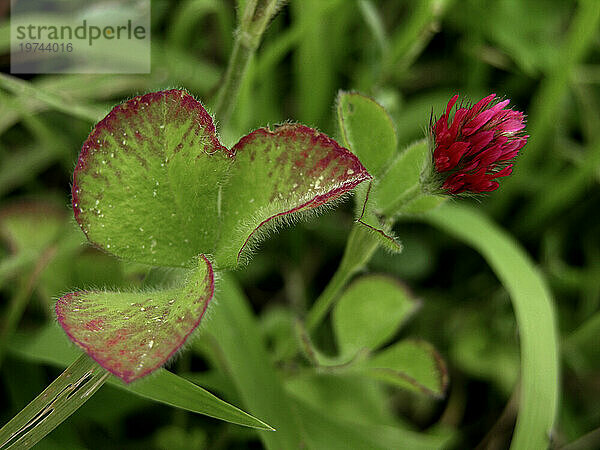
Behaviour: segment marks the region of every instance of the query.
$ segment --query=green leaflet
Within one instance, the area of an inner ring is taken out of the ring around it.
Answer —
[[[392,120],[383,107],[370,98],[355,92],[346,92],[340,91],[337,100],[337,112],[340,130],[345,144],[356,154],[367,169],[373,176],[378,177],[387,169],[387,165],[394,155],[397,147],[397,139]]]
[[[222,190],[221,238],[215,256],[216,264],[220,267],[236,267],[264,231],[271,228],[275,220],[316,208],[339,197],[370,177],[356,157],[327,136],[305,126],[289,124],[277,127],[273,132],[265,129],[260,129],[242,138],[232,149],[235,155],[235,164],[230,168],[229,183]]]
[[[297,328],[305,356],[323,371],[331,371],[338,374],[356,374],[385,382],[389,384],[421,394],[439,398],[445,395],[448,384],[448,373],[444,360],[431,344],[421,340],[405,339],[378,350],[397,333],[419,306],[418,302],[411,298],[406,288],[393,278],[382,275],[367,275],[359,278],[350,285],[340,297],[335,306],[332,317],[332,324],[339,351],[336,357],[327,357],[320,352],[301,328]]]
[[[362,349],[375,350],[392,338],[401,326],[418,307],[419,303],[410,297],[406,287],[393,278],[380,275],[371,275],[359,278],[348,287],[337,302],[333,311],[332,323],[337,339],[341,354],[345,356],[352,356]]]
[[[357,190],[356,205],[358,221],[370,235],[383,246],[393,252],[401,253],[402,247],[391,231],[389,224],[385,224],[375,213],[377,185],[382,174],[386,172],[390,162],[396,153],[397,147],[397,139],[392,119],[387,113],[384,108],[372,99],[356,92],[346,92],[340,91],[337,98],[337,114],[339,130],[344,143],[356,155],[375,178],[367,187],[363,186]]]
[[[211,266],[206,257],[202,256],[198,259],[198,268],[190,273],[189,277],[181,287],[155,292],[131,292],[127,293],[95,291],[84,291],[68,294],[59,299],[56,304],[56,313],[60,324],[72,341],[80,346],[103,367],[126,382],[130,382],[151,372],[166,362],[183,343],[200,322],[214,292],[214,278]]]
[[[179,266],[190,266],[194,256],[210,251],[218,235],[218,227],[205,225],[217,216],[219,190],[231,160],[216,138],[211,116],[186,92],[173,90],[137,97],[114,108],[94,129],[84,144],[73,177],[73,207],[76,219],[89,240],[107,251],[123,258],[156,265]],[[202,184],[203,189],[198,189],[197,184]]]
[[[350,369],[394,385],[413,391],[439,398],[444,397],[448,384],[448,372],[444,362],[433,346],[425,341],[405,339],[377,353],[371,358],[361,362]]]
[[[378,211],[387,216],[393,216],[401,208],[414,198],[413,190],[420,190],[420,175],[427,160],[430,151],[427,140],[423,139],[415,142],[403,150],[390,164],[386,173],[382,176],[375,193],[376,205]]]

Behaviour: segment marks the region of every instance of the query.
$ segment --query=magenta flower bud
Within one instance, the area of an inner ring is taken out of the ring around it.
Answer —
[[[510,100],[497,101],[495,94],[491,94],[473,105],[467,107],[459,106],[450,122],[450,113],[457,101],[458,94],[451,98],[443,115],[430,125],[431,144],[433,148],[431,173],[426,183],[434,185],[433,191],[449,194],[476,194],[489,192],[498,188],[499,184],[497,179],[511,174],[515,158],[526,143],[529,136],[524,133],[525,115],[521,112],[506,108]]]

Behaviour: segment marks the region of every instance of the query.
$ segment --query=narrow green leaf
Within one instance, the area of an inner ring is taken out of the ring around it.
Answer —
[[[213,337],[226,370],[230,375],[247,409],[263,418],[276,429],[276,433],[260,433],[259,436],[266,448],[276,450],[292,449],[297,450],[301,445],[302,437],[292,405],[279,377],[274,368],[261,337],[260,331],[245,297],[231,276],[225,274],[219,284],[221,301],[215,304],[211,314],[211,320],[207,322],[204,331]]]
[[[66,419],[89,399],[102,385],[110,375],[86,355],[82,355],[72,364],[37,397],[0,430],[0,450],[28,448],[32,447]]]
[[[516,316],[521,342],[521,382],[520,405],[515,432],[511,447],[518,450],[548,448],[557,409],[559,381],[557,332],[554,315],[552,297],[545,283],[528,256],[514,239],[488,219],[472,209],[463,206],[446,204],[423,215],[423,219],[469,244],[479,251],[490,265],[510,294]]]
[[[351,356],[363,348],[373,351],[388,341],[398,331],[400,327],[418,307],[419,303],[411,297],[406,287],[393,278],[381,275],[370,275],[359,278],[348,287],[338,300],[333,311],[333,325],[340,350],[342,355]]]
[[[448,373],[444,361],[430,343],[418,340],[404,340],[393,345],[376,354],[371,358],[351,367],[350,370],[357,370],[377,379],[416,392],[436,397],[442,397],[445,393],[448,383]]]
[[[389,43],[383,18],[373,2],[369,0],[360,0],[358,4],[362,16],[366,24],[375,38],[380,48],[380,51],[384,54],[388,51]]]
[[[396,151],[397,139],[392,120],[383,107],[372,99],[358,93],[341,91],[338,96],[337,103],[337,112],[340,130],[344,143],[353,153],[357,155],[366,168],[376,179],[386,170],[389,163]]]
[[[34,98],[56,110],[72,116],[78,117],[85,120],[94,121],[101,117],[103,110],[96,107],[69,102],[64,98],[58,95],[49,93],[38,88],[33,84],[7,74],[2,73],[0,76],[0,86],[12,92],[17,96],[30,97]]]
[[[273,430],[270,426],[230,404],[225,402],[202,388],[164,369],[159,369],[149,376],[130,384],[126,384],[112,376],[106,381],[112,385],[148,399],[171,406],[240,425],[266,430]],[[29,335],[14,341],[9,348],[14,355],[38,362],[64,367],[71,361],[82,353],[72,345],[61,329],[54,325],[50,325],[33,336]]]
[[[94,291],[70,293],[60,298],[56,304],[56,312],[59,322],[71,340],[80,346],[103,367],[126,382],[130,382],[148,374],[163,364],[177,351],[200,322],[214,291],[214,278],[212,268],[206,257],[202,256],[198,260],[198,269],[191,273],[183,286],[162,291],[131,293]]]
[[[163,369],[159,369],[153,374],[127,386],[115,379],[114,383],[140,396],[172,406],[202,414],[229,422],[262,430],[274,431],[271,426],[224,401],[189,381],[183,378]]]
[[[342,42],[340,33],[335,32],[336,15],[340,15],[340,6],[348,2],[313,0],[306,0],[302,2],[291,2],[290,7],[292,21],[301,24],[302,34],[294,46],[292,54],[293,60],[293,75],[291,80],[298,95],[296,102],[297,117],[301,120],[316,123],[322,123],[330,117],[331,102],[335,94],[338,72],[335,62],[335,55],[340,55]],[[323,3],[340,5],[329,9],[323,6]]]

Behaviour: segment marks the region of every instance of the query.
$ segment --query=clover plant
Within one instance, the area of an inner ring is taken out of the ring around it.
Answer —
[[[510,289],[523,339],[522,399],[530,399],[540,391],[550,407],[539,413],[524,405],[515,434],[516,448],[536,448],[548,438],[538,431],[551,428],[554,415],[557,369],[555,347],[541,344],[555,340],[552,326],[538,333],[531,318],[537,314],[547,323],[553,323],[548,293],[526,257],[498,229],[475,214],[447,204],[450,197],[481,196],[499,187],[499,179],[509,176],[527,140],[524,114],[508,108],[509,100],[499,101],[493,93],[472,105],[454,95],[439,118],[432,115],[426,137],[400,148],[393,119],[378,102],[358,92],[339,92],[335,106],[339,139],[334,139],[310,127],[293,122],[255,129],[229,148],[221,143],[215,123],[229,119],[242,79],[266,25],[280,5],[275,1],[249,1],[242,17],[231,60],[215,104],[215,117],[185,89],[167,89],[136,96],[116,106],[94,126],[83,144],[73,173],[71,202],[74,218],[89,243],[110,257],[102,268],[85,265],[78,252],[83,237],[71,228],[63,242],[57,239],[68,220],[35,202],[24,209],[9,209],[0,214],[0,235],[9,242],[17,264],[47,253],[100,272],[119,259],[145,275],[145,284],[133,287],[121,278],[117,286],[67,292],[53,306],[60,328],[50,326],[17,347],[19,352],[69,366],[49,387],[0,430],[0,448],[31,447],[75,411],[106,382],[152,400],[256,429],[267,448],[329,448],[349,437],[358,448],[427,448],[442,448],[452,441],[452,433],[419,434],[407,429],[391,431],[383,414],[371,428],[344,426],[322,413],[323,397],[339,417],[368,414],[348,401],[358,392],[369,392],[378,399],[381,384],[438,400],[445,397],[451,379],[442,354],[418,336],[406,336],[404,327],[424,304],[403,283],[386,274],[361,273],[379,246],[394,254],[402,251],[402,244],[392,228],[398,220],[423,220],[446,230],[478,248]],[[312,306],[299,313],[288,308],[266,314],[263,336],[231,271],[243,271],[262,242],[280,227],[310,217],[354,196],[354,224],[348,232],[344,254],[336,271]],[[230,383],[251,415],[224,401],[197,385],[161,367],[188,346],[199,348],[224,383]],[[329,312],[335,348],[323,348],[318,335]],[[273,355],[268,354],[261,341],[267,337],[275,342]],[[52,355],[43,355],[42,341],[56,349]],[[29,247],[34,256],[25,252],[23,242],[36,235]],[[507,268],[499,262],[505,256],[515,264]],[[514,286],[525,285],[532,301]]]
[[[75,218],[88,238],[94,245],[125,259],[157,266],[184,267],[191,270],[182,285],[166,291],[130,293],[122,292],[78,292],[62,297],[56,304],[58,320],[72,340],[78,343],[103,367],[128,382],[152,372],[174,354],[198,325],[214,294],[215,284],[214,270],[234,269],[244,262],[259,239],[280,223],[315,209],[338,198],[362,182],[371,178],[356,156],[325,135],[302,125],[286,124],[272,130],[261,128],[244,137],[229,150],[219,143],[211,117],[197,100],[183,90],[170,90],[140,96],[114,108],[94,129],[84,144],[73,176],[72,199]]]

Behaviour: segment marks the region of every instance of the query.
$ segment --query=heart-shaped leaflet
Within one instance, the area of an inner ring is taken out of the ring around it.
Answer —
[[[65,295],[57,301],[55,308],[59,322],[71,340],[80,346],[103,367],[126,382],[130,382],[151,372],[166,362],[181,346],[200,322],[214,293],[214,275],[209,261],[202,255],[197,259],[198,268],[190,273],[188,278],[182,287],[162,291],[130,293],[95,291],[81,291]]]

